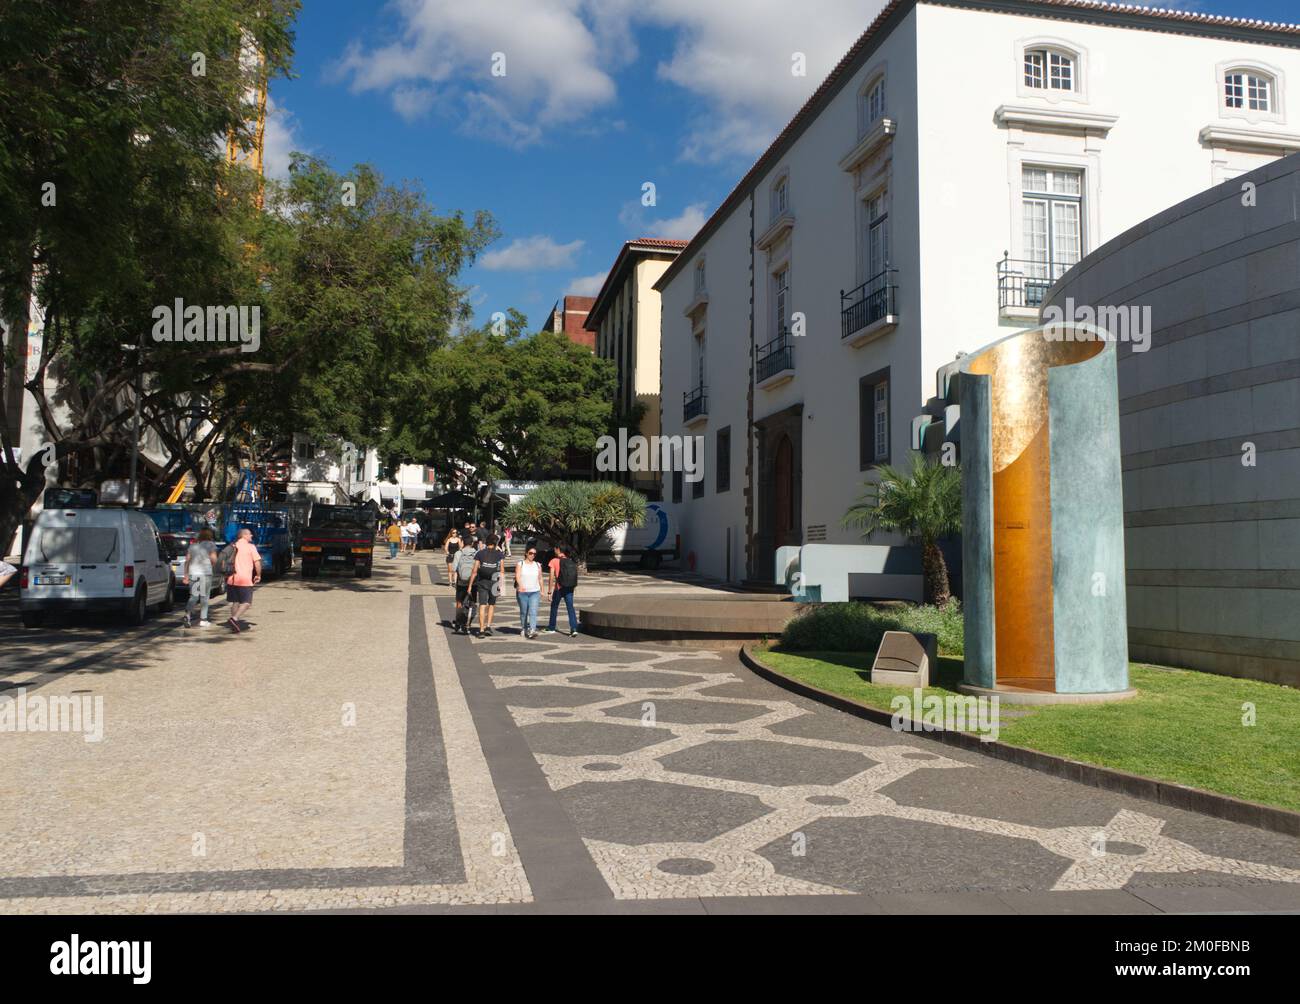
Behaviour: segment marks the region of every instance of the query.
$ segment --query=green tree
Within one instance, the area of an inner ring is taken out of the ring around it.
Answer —
[[[624,523],[637,527],[644,525],[647,501],[641,493],[611,482],[547,482],[508,506],[500,518],[503,524],[554,543],[566,543],[573,548],[573,556],[584,570],[591,554],[603,536],[611,529]]]
[[[129,355],[121,346],[139,346],[150,329],[152,308],[180,297],[191,303],[227,304],[249,280],[240,228],[248,224],[243,196],[254,183],[245,168],[227,166],[219,136],[247,143],[255,116],[249,97],[262,72],[270,78],[288,73],[297,0],[119,0],[110,4],[8,0],[0,12],[0,215],[0,315],[10,332],[0,371],[0,538],[5,541],[44,485],[44,473],[31,457],[23,467],[13,461],[8,416],[20,407],[11,397],[31,394],[60,461],[75,453],[86,470],[112,469],[129,449],[134,383],[143,383],[145,421],[185,423],[201,395],[189,380],[193,360],[146,345]],[[35,319],[28,315],[33,297],[44,315],[44,346],[35,376],[20,373],[15,344]],[[240,60],[241,46],[251,37],[266,60],[260,69]],[[46,397],[46,374],[58,377],[55,401]]]
[[[846,513],[842,525],[860,528],[868,538],[876,531],[898,532],[919,543],[922,550],[926,602],[944,605],[951,599],[947,566],[937,541],[961,530],[961,482],[959,468],[928,461],[922,454],[913,452],[910,471],[905,472],[889,465],[882,465],[877,470],[879,481],[865,483],[865,494]]]
[[[388,447],[415,462],[455,460],[472,469],[480,479],[523,478],[562,462],[567,449],[591,450],[609,425],[615,382],[614,366],[563,336],[549,331],[527,334],[523,315],[511,309],[500,333],[490,327],[465,331],[432,356],[426,369],[409,372],[403,379]]]

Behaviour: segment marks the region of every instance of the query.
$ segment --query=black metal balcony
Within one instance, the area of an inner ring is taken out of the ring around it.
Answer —
[[[886,265],[885,269],[848,293],[841,292],[842,338],[847,338],[884,318],[897,315],[897,285],[892,281],[897,269]]]
[[[697,417],[707,414],[707,401],[706,388],[703,384],[691,391],[683,393],[683,421],[688,422]]]
[[[777,338],[758,348],[756,355],[756,382],[760,383],[783,371],[794,369],[793,350],[788,329],[783,328]]]
[[[1054,262],[1048,261],[1011,259],[1005,254],[1003,259],[997,263],[999,302],[999,309],[1018,308],[1038,309],[1043,305],[1050,289],[1072,266],[1074,262]]]

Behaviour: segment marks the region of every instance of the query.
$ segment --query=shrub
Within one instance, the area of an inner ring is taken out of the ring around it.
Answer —
[[[963,623],[960,603],[954,600],[941,607],[908,605],[883,608],[857,602],[823,604],[811,606],[788,623],[782,635],[781,648],[793,651],[812,651],[875,652],[886,630],[896,630],[936,634],[940,654],[960,656],[963,652]]]

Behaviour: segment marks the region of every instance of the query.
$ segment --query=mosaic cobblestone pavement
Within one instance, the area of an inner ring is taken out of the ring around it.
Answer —
[[[1296,842],[1219,821],[1181,818],[1182,840],[1172,812],[1000,764],[951,757],[938,743],[910,742],[886,729],[802,702],[749,675],[730,654],[599,641],[511,641],[500,635],[479,643],[478,654],[530,744],[553,790],[564,798],[604,879],[617,898],[830,895],[873,891],[942,892],[956,885],[965,890],[1115,890],[1136,883],[1300,882]],[[1069,821],[1018,819],[997,804],[1003,797],[1033,797],[1029,789],[1058,788],[1050,802],[1075,801]],[[1260,858],[1202,850],[1194,838],[1208,823],[1239,831],[1240,848],[1258,847]],[[988,790],[983,811],[958,811],[941,803],[967,783]],[[958,858],[958,868],[935,866],[929,852],[944,842],[950,846],[940,859]],[[990,790],[989,774],[1020,775],[1005,792]]]
[[[530,642],[519,637],[514,603],[502,600],[497,636],[482,641],[449,636],[450,599],[439,565],[420,557],[381,563],[372,581],[272,582],[258,591],[248,634],[184,631],[164,617],[135,633],[93,621],[21,634],[0,663],[0,690],[105,697],[105,741],[92,745],[73,735],[0,735],[0,912],[190,912],[340,910],[730,910],[741,902],[765,911],[1053,910],[1300,909],[1300,841],[1091,789],[864,722],[787,693],[747,672],[733,653],[550,635]],[[697,582],[594,575],[580,589],[580,607],[616,592],[685,593],[704,588]],[[0,635],[14,630],[15,612],[0,605]]]

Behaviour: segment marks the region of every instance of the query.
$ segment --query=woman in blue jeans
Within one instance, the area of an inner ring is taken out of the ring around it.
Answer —
[[[521,631],[526,638],[534,638],[537,634],[537,623],[541,589],[541,567],[536,558],[536,547],[528,547],[524,560],[517,564],[515,570],[515,584],[520,611]]]

